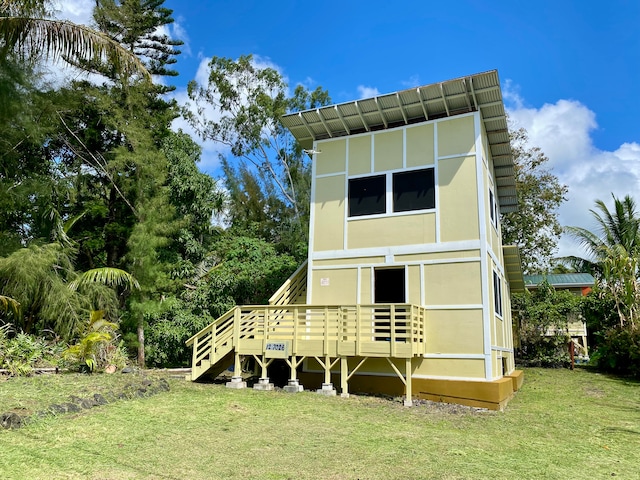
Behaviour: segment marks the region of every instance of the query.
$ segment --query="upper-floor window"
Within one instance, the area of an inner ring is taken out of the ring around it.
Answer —
[[[385,213],[386,209],[386,175],[378,175],[378,176],[359,178],[349,180],[349,216],[359,216]]]
[[[416,210],[432,209],[435,208],[435,198],[434,169],[430,168],[428,169],[395,173],[393,175],[393,208],[394,212],[400,212]]]
[[[498,227],[498,213],[497,202],[496,202],[494,194],[492,190],[489,190],[489,203],[490,217],[492,225],[497,229]]]
[[[387,194],[391,195],[391,207],[393,212],[403,212],[419,210],[426,210],[435,208],[435,177],[433,168],[416,170],[358,178],[349,179],[348,197],[350,217],[387,213]],[[387,180],[390,180],[391,192],[387,191]]]

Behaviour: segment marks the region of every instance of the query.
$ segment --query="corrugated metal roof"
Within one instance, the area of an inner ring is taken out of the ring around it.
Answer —
[[[476,111],[480,111],[487,135],[491,154],[493,159],[498,201],[501,214],[517,210],[514,170],[503,100],[497,70],[490,71],[365,99],[288,114],[282,117],[283,125],[288,128],[304,149],[311,149],[314,141],[402,126]]]
[[[569,273],[567,274],[557,274],[535,275],[524,275],[524,281],[526,286],[536,286],[543,282],[544,278],[546,277],[548,283],[553,286],[572,287],[591,287],[594,285],[595,281],[594,277],[590,274],[586,273]]]
[[[509,282],[511,292],[523,292],[525,289],[525,283],[523,277],[521,260],[518,246],[514,245],[509,245],[507,246],[503,246],[503,255],[507,279]]]

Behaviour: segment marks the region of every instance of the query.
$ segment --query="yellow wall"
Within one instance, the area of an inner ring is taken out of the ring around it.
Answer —
[[[425,124],[406,129],[406,164],[407,168],[419,167],[426,165],[432,165],[435,163],[434,156],[434,128],[433,124]]]
[[[320,304],[331,305],[355,305],[357,302],[357,269],[318,270],[312,272],[312,296],[311,303],[316,305]],[[323,286],[323,280],[327,284],[329,285]]]
[[[399,169],[403,168],[403,133],[401,129],[387,132],[374,134],[374,167],[376,172],[380,172]]]
[[[438,157],[454,155],[465,154],[475,152],[475,147],[474,120],[473,116],[466,116],[462,117],[456,117],[449,119],[438,121]]]
[[[426,305],[477,305],[482,303],[481,286],[479,281],[481,274],[479,262],[469,262],[467,263],[454,263],[425,265],[424,268]]]
[[[439,173],[439,201],[438,206],[440,213],[441,241],[445,242],[475,239],[480,238],[477,210],[478,206],[475,157],[458,157],[439,161],[438,165]]]
[[[371,136],[369,135],[349,137],[349,162],[348,174],[351,175],[365,174],[371,172]],[[323,149],[325,144],[323,141],[322,145]]]
[[[342,173],[346,171],[346,139],[323,143],[321,153],[316,156],[316,175],[319,175],[335,173]]]
[[[430,358],[422,361],[418,367],[414,370],[413,375],[419,376],[440,377],[484,378],[485,374],[484,369],[484,361],[480,359],[444,359]]]
[[[472,354],[483,354],[483,325],[482,310],[477,310],[429,310],[427,316],[426,336],[427,340],[427,353]]]
[[[435,213],[426,213],[428,214],[392,216],[372,219],[360,218],[348,221],[348,240],[347,245],[349,249],[376,247],[385,247],[395,245],[407,245],[431,243],[435,243]]]
[[[315,217],[313,245],[314,251],[331,250],[343,249],[344,224],[345,206],[345,180],[344,175],[335,176],[316,179],[316,186],[314,210]]]

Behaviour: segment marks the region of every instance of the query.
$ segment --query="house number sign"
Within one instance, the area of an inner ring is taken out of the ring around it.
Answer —
[[[265,358],[272,358],[283,359],[288,358],[290,349],[288,341],[281,341],[275,342],[271,341],[266,343],[265,352]]]

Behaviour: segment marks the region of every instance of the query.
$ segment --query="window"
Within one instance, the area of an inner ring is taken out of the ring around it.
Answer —
[[[349,216],[359,216],[385,213],[386,209],[386,175],[379,175],[379,176],[351,179],[349,181]]]
[[[435,208],[435,177],[433,168],[394,173],[391,178],[391,196],[393,212],[402,212],[431,209]],[[348,185],[349,217],[380,214],[388,213],[386,208],[387,200],[387,186],[388,174],[368,177],[350,179]]]
[[[498,224],[498,217],[497,204],[495,200],[494,194],[492,190],[490,190],[489,193],[489,198],[490,206],[489,204],[491,222],[497,230]]]
[[[428,169],[397,173],[393,174],[393,212],[400,212],[416,210],[431,209],[435,208],[435,198],[434,169]]]
[[[497,272],[493,271],[493,282],[495,313],[500,316],[502,316],[502,295],[501,282]]]

